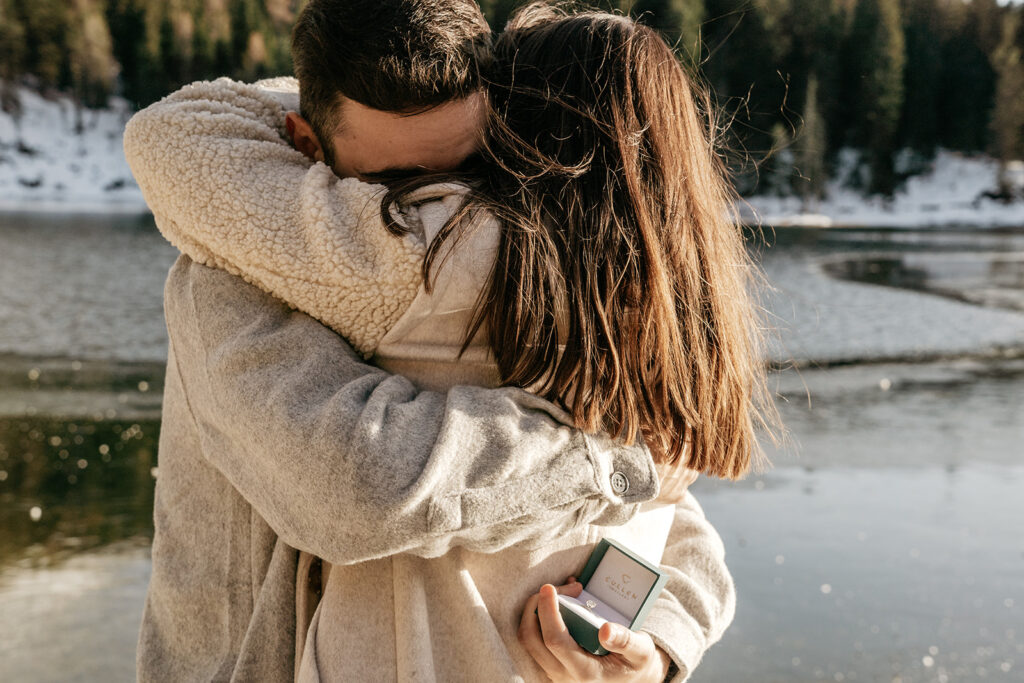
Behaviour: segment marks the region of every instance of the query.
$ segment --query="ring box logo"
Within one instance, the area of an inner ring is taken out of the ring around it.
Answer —
[[[629,582],[632,578],[627,574],[621,575],[621,583],[611,577],[607,576],[603,579],[607,585],[608,589],[614,592],[624,599],[636,601],[639,597],[637,593],[626,588],[624,584]]]

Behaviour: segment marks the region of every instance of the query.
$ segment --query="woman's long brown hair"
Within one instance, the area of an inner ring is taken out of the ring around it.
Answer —
[[[754,272],[737,225],[730,218],[733,195],[712,142],[715,124],[706,97],[698,108],[694,85],[659,34],[624,17],[595,12],[570,15],[539,2],[520,11],[496,42],[494,61],[487,77],[490,113],[479,178],[466,204],[431,244],[423,269],[427,281],[442,244],[483,209],[497,217],[502,227],[497,259],[466,340],[485,329],[504,383],[528,389],[566,408],[579,428],[589,431],[606,430],[627,443],[641,435],[658,461],[676,462],[710,475],[737,479],[749,469],[756,447],[755,428],[773,410],[766,396],[759,319],[750,291]],[[386,209],[400,203],[411,187],[393,187],[385,199]]]

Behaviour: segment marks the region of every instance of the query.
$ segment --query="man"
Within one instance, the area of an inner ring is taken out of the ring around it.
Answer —
[[[344,565],[410,551],[430,558],[457,544],[491,551],[528,539],[535,541],[585,523],[621,524],[658,491],[657,473],[645,449],[619,445],[566,428],[557,409],[522,391],[458,387],[445,395],[418,391],[407,381],[362,364],[336,334],[231,276],[181,258],[170,273],[165,294],[170,343],[156,503],[153,572],[139,644],[139,680],[281,680],[292,677],[295,655],[295,586],[298,549]],[[479,128],[479,97],[475,63],[488,36],[476,4],[459,0],[408,2],[312,0],[300,19],[294,43],[302,115],[288,114],[285,125],[298,150],[344,175],[368,178],[456,167],[473,148]],[[274,107],[249,91],[238,91],[238,100],[212,108],[206,101],[175,96],[134,121],[126,132],[126,151],[162,229],[184,219],[208,220],[212,228],[257,221],[270,190],[239,178],[205,178],[192,167],[248,144],[262,145],[264,159],[295,152],[266,132]],[[677,568],[671,591],[652,613],[651,626],[685,677],[732,617],[733,596],[718,540],[695,504],[683,504],[680,514],[694,531],[666,555]],[[302,226],[312,200],[326,223],[354,209],[335,200],[345,184],[316,165],[298,178],[283,178],[296,204],[294,220]],[[183,112],[244,120],[254,127],[251,141],[198,132]],[[197,155],[180,168],[159,162],[184,148]]]
[[[416,172],[453,170],[476,149],[480,139],[485,104],[478,72],[489,51],[490,30],[475,1],[419,0],[408,2],[369,0],[323,0],[308,4],[299,18],[293,33],[293,61],[300,88],[301,115],[289,113],[286,125],[296,148],[310,158],[326,163],[338,176],[380,181]]]

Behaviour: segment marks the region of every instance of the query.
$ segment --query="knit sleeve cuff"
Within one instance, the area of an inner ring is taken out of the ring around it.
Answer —
[[[687,681],[701,659],[707,647],[706,638],[696,622],[683,610],[677,605],[673,605],[665,601],[660,601],[648,616],[641,630],[649,634],[657,646],[668,654],[672,662],[665,683],[681,683]]]
[[[606,435],[586,435],[588,451],[597,477],[597,485],[603,498],[620,505],[638,504],[652,500],[657,497],[659,490],[659,479],[649,450],[642,444],[628,446],[617,442]]]

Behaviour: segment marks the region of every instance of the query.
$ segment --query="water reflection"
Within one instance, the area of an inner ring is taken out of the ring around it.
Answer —
[[[825,270],[832,275],[846,279],[877,284],[921,290],[925,290],[928,280],[928,273],[926,269],[909,267],[904,261],[902,257],[877,257],[863,260],[847,260],[825,264]]]
[[[63,560],[74,553],[130,538],[151,539],[153,495],[164,367],[159,363],[75,360],[56,357],[29,357],[0,353],[0,529],[0,582],[5,568],[46,566]]]
[[[1024,310],[1024,228],[1005,228],[992,230],[934,229],[921,230],[893,229],[805,229],[785,228],[772,231],[765,236],[769,245],[790,252],[794,250],[821,255],[821,268],[832,277],[844,280],[926,292],[983,306]]]
[[[120,420],[86,421],[44,417],[0,418],[0,529],[0,574],[5,566],[40,566],[58,561],[73,553],[131,537],[151,538],[154,480],[159,424],[157,420],[124,421]]]
[[[839,250],[856,252],[881,251],[913,252],[917,251],[962,253],[983,251],[1004,253],[1024,250],[1024,228],[970,229],[947,229],[937,228],[915,229],[858,228],[826,229],[784,227],[761,230],[770,245],[787,249],[804,248],[833,253]]]
[[[829,261],[823,264],[824,270],[832,276],[848,280],[927,292],[983,306],[1024,311],[1024,252],[1013,254],[985,252],[951,254],[939,253],[915,253],[847,258]]]

